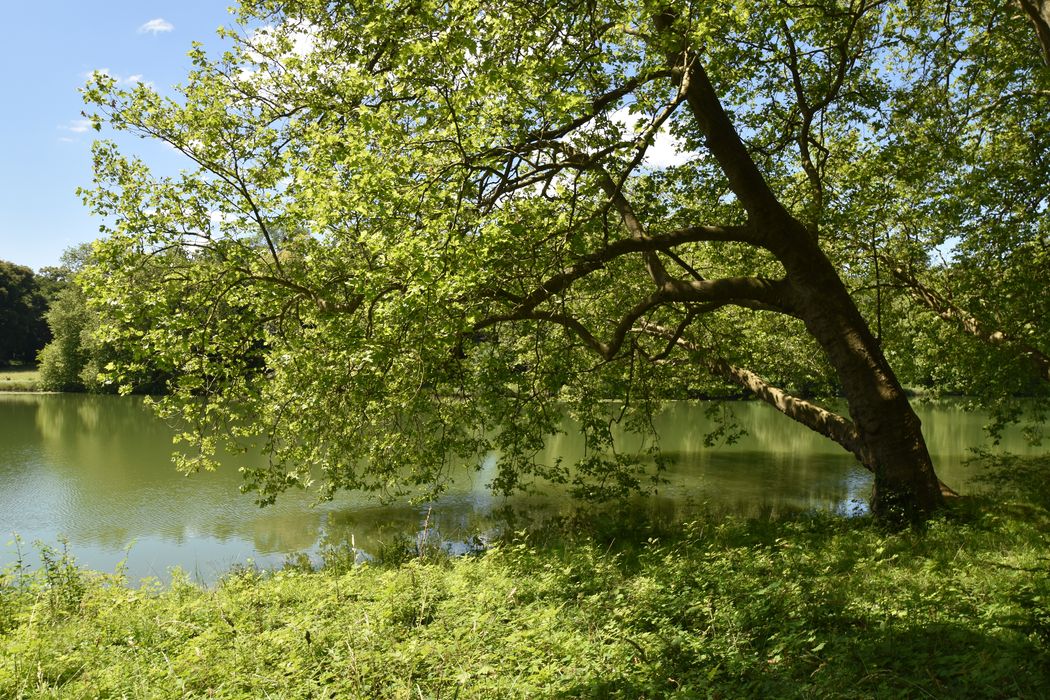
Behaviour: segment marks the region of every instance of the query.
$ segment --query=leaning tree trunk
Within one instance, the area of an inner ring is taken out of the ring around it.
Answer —
[[[786,306],[800,319],[827,356],[840,381],[861,447],[855,450],[876,476],[871,509],[879,516],[922,518],[942,504],[941,490],[920,427],[920,423],[879,346],[830,260],[819,246],[816,234],[794,217],[771,189],[725,110],[699,56],[687,46],[668,52],[668,65],[713,156],[756,231],[755,243],[774,254],[784,266],[788,288]],[[655,16],[655,27],[671,45],[682,39],[674,34],[675,13],[669,9]]]
[[[1037,40],[1040,46],[1045,64],[1050,67],[1050,0],[1018,0],[1018,4],[1035,29]]]
[[[791,303],[810,333],[826,354],[837,375],[848,403],[850,416],[863,444],[864,461],[875,477],[872,509],[877,515],[922,518],[943,503],[940,485],[920,428],[920,421],[870,330],[828,258],[801,224],[795,222],[786,236],[792,242],[780,250],[778,256],[785,266],[792,296]]]

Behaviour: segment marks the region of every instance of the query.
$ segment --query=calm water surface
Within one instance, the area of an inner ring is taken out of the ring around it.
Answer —
[[[453,488],[436,503],[421,505],[381,505],[364,496],[344,494],[334,501],[315,505],[315,493],[295,492],[283,495],[275,506],[259,509],[251,496],[239,493],[240,478],[233,461],[216,471],[185,477],[171,466],[172,432],[136,398],[77,395],[0,394],[0,569],[18,556],[11,535],[17,532],[27,544],[38,540],[52,545],[65,536],[81,565],[110,572],[126,556],[129,576],[168,578],[170,567],[179,566],[201,581],[212,581],[235,564],[251,560],[262,566],[278,566],[290,552],[316,553],[320,545],[353,539],[365,552],[394,537],[418,534],[431,506],[430,524],[448,541],[461,540],[495,526],[494,510],[507,507],[548,514],[570,509],[569,501],[559,492],[508,500],[491,495],[484,485],[494,476],[495,458],[486,459],[479,471],[465,469]],[[871,477],[838,447],[758,402],[726,404],[750,434],[732,446],[704,447],[704,436],[711,426],[700,404],[670,403],[656,420],[664,448],[676,457],[667,485],[644,505],[680,516],[703,504],[720,511],[755,514],[814,508],[846,513],[863,512]],[[952,405],[918,406],[927,440],[942,480],[965,493],[973,479],[964,464],[968,448],[984,444],[983,418]],[[571,433],[551,439],[547,452],[573,460],[583,447]],[[1003,447],[1022,453],[1030,450],[1018,435],[1008,434]]]

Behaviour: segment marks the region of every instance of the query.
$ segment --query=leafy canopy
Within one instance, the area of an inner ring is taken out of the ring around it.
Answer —
[[[47,305],[44,282],[27,267],[0,260],[0,366],[5,366],[13,362],[34,362],[37,353],[49,339],[47,326],[43,318]]]
[[[709,371],[739,363],[790,387],[834,391],[826,363],[796,317],[766,313],[765,285],[784,271],[768,250],[741,242],[747,218],[723,168],[711,157],[669,61],[686,46],[695,51],[773,193],[810,230],[863,302],[880,246],[901,233],[924,177],[941,171],[914,149],[929,142],[942,154],[950,142],[914,116],[941,108],[917,76],[942,57],[939,9],[905,2],[822,2],[802,6],[688,2],[671,14],[649,2],[553,3],[472,0],[359,3],[245,1],[233,27],[220,32],[231,48],[217,58],[194,44],[194,69],[172,98],[142,83],[126,91],[101,74],[85,89],[96,123],[163,140],[190,158],[194,168],[163,178],[107,140],[95,144],[96,186],[84,200],[110,223],[84,279],[102,319],[101,342],[127,347],[134,357],[111,366],[109,380],[123,385],[148,359],[174,376],[160,409],[187,422],[185,467],[208,465],[219,436],[242,448],[259,443],[272,455],[267,466],[244,472],[264,501],[319,474],[325,495],[341,489],[428,493],[460,461],[499,451],[497,489],[527,488],[539,478],[571,483],[581,494],[599,496],[638,487],[650,479],[646,459],[616,450],[615,425],[645,433],[657,400],[713,390]],[[1023,17],[973,2],[971,17],[952,15],[961,37],[974,36],[988,15],[1004,61],[1029,57],[1009,37],[1027,32]],[[567,413],[586,435],[589,455],[576,465],[536,463],[543,437],[558,432]],[[706,295],[686,301],[653,297],[652,279],[668,265]],[[921,254],[943,235],[910,239]]]

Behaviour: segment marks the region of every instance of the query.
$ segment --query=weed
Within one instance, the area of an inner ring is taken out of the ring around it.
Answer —
[[[60,538],[60,550],[40,542],[34,542],[39,551],[42,572],[46,586],[46,597],[49,611],[53,619],[59,619],[76,613],[80,609],[87,587],[84,574],[77,566],[74,558],[69,551],[68,539]]]
[[[472,557],[451,557],[437,533],[393,543],[378,553],[382,566],[359,566],[356,546],[334,548],[325,569],[300,564],[269,574],[243,566],[209,590],[178,577],[169,588],[131,589],[76,571],[67,552],[50,551],[44,570],[28,574],[20,588],[13,569],[4,574],[1,600],[10,621],[0,637],[0,697],[569,697],[844,697],[1046,697],[1050,688],[1050,589],[1045,544],[1050,533],[1050,513],[1033,503],[1005,505],[975,498],[936,518],[926,528],[885,531],[867,520],[808,515],[748,520],[700,514],[690,523],[577,514],[539,528],[508,533]],[[48,625],[35,621],[36,609],[55,610]]]

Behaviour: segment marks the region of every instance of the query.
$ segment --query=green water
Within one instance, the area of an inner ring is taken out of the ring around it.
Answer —
[[[275,506],[259,509],[251,496],[239,493],[240,477],[233,462],[216,471],[185,477],[170,465],[171,431],[147,411],[140,399],[81,395],[0,394],[0,568],[17,557],[10,535],[17,532],[27,544],[38,540],[52,545],[65,536],[82,566],[111,571],[124,556],[131,577],[155,576],[166,580],[170,567],[179,566],[201,581],[211,581],[233,565],[250,559],[263,566],[279,565],[290,552],[316,553],[319,543],[353,539],[366,552],[399,535],[416,536],[430,511],[429,525],[451,543],[495,526],[494,510],[509,506],[534,513],[554,513],[569,509],[567,497],[549,488],[541,495],[506,500],[491,495],[484,486],[494,476],[495,457],[486,458],[478,471],[465,469],[449,492],[432,505],[379,504],[365,495],[344,494],[332,502],[314,505],[315,495],[306,491],[286,494]],[[750,434],[731,447],[705,448],[704,437],[710,427],[701,404],[672,403],[655,419],[664,449],[677,457],[668,474],[669,483],[643,506],[682,515],[699,506],[751,515],[812,508],[848,513],[863,512],[872,481],[839,447],[792,422],[763,404],[747,402],[726,404]],[[950,404],[919,407],[927,440],[943,481],[965,493],[973,478],[964,464],[968,448],[984,444],[983,418]],[[548,452],[571,460],[581,454],[581,442],[570,433],[550,440]],[[1003,447],[1021,452],[1029,451],[1020,436],[1008,433]]]

